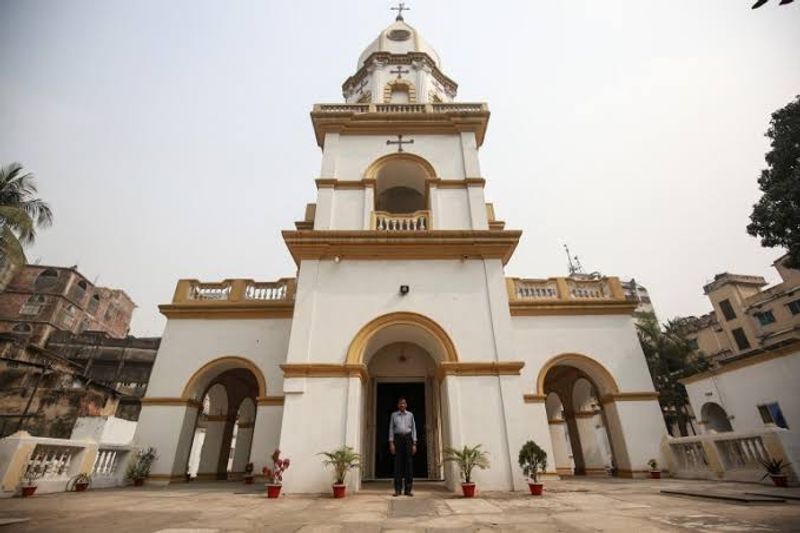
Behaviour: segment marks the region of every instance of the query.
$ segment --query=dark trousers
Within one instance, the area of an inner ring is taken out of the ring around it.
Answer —
[[[405,492],[408,493],[412,491],[413,477],[413,458],[412,447],[413,443],[410,434],[406,435],[395,435],[394,440],[395,445],[394,470],[394,486],[395,492],[401,492],[403,489],[403,481],[405,481]]]

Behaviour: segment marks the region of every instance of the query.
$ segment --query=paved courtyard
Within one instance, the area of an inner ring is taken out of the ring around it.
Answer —
[[[662,480],[581,479],[548,482],[545,496],[533,497],[519,493],[484,493],[472,500],[463,499],[434,484],[420,484],[415,497],[392,498],[388,484],[371,483],[360,493],[342,500],[325,497],[287,496],[267,501],[260,487],[230,482],[186,484],[163,488],[152,487],[96,490],[81,494],[66,493],[0,500],[0,520],[27,517],[29,521],[0,527],[0,533],[23,531],[130,532],[293,531],[356,532],[402,531],[625,531],[641,533],[657,531],[800,531],[800,501],[741,504],[660,494],[661,488],[709,493],[742,495],[746,492],[779,493],[800,498],[800,489],[778,489],[749,484]]]

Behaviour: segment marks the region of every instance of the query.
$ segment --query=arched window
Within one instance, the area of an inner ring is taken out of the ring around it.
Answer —
[[[384,90],[383,99],[384,103],[401,104],[416,103],[417,99],[416,88],[410,81],[403,79],[396,79],[384,85]]]
[[[20,315],[33,316],[39,315],[42,311],[47,302],[46,296],[42,295],[33,295],[28,298],[25,304],[21,308],[19,313]]]
[[[100,300],[100,298],[98,294],[94,294],[89,301],[88,308],[88,312],[94,314],[97,310],[99,306]]]
[[[427,181],[430,176],[427,170],[419,163],[412,159],[398,157],[387,161],[376,173],[375,210],[395,214],[405,214],[427,209]]]
[[[21,335],[30,335],[33,331],[32,325],[25,323],[18,323],[13,327],[12,332]]]
[[[706,402],[701,409],[701,416],[705,424],[706,429],[712,433],[732,432],[733,429],[726,411],[719,404],[712,402]]]
[[[35,289],[40,290],[53,288],[57,283],[59,277],[59,273],[56,269],[48,268],[41,272],[37,278],[34,284]]]
[[[76,317],[76,308],[72,304],[68,304],[61,310],[61,321],[64,327],[70,329],[74,326]]]

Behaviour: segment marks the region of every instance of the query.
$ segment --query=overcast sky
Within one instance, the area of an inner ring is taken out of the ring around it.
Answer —
[[[341,102],[341,83],[356,70],[357,56],[393,18],[388,1],[71,1],[0,0],[0,164],[20,161],[37,176],[41,194],[54,207],[55,223],[28,252],[29,260],[54,265],[75,265],[98,284],[125,289],[137,303],[132,333],[160,336],[165,322],[155,307],[170,300],[178,278],[216,280],[237,276],[268,280],[294,275],[295,268],[279,234],[303,216],[305,203],[314,201],[320,160],[308,114],[314,102]],[[509,228],[525,230],[507,273],[525,278],[566,275],[565,241],[588,269],[638,280],[649,288],[660,319],[709,310],[701,286],[722,270],[776,277],[769,265],[782,251],[763,249],[745,230],[752,204],[760,197],[756,182],[768,144],[764,137],[770,114],[800,93],[800,2],[779,8],[776,0],[753,12],[753,0],[496,1],[414,1],[406,17],[440,53],[445,73],[459,84],[459,101],[488,101],[492,114],[481,160],[486,196]]]

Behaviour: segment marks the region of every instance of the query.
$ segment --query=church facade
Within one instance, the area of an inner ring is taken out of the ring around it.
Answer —
[[[458,472],[443,460],[443,448],[480,444],[489,452],[492,466],[474,476],[483,490],[515,490],[526,486],[516,461],[521,444],[532,439],[547,451],[549,475],[645,475],[648,459],[657,458],[665,430],[657,398],[637,337],[632,315],[638,302],[627,300],[618,278],[580,279],[571,278],[521,279],[505,277],[504,269],[518,243],[522,231],[508,230],[486,201],[479,156],[489,117],[487,104],[456,102],[457,84],[443,73],[439,56],[400,15],[360,56],[356,71],[343,85],[345,103],[314,105],[311,118],[322,157],[316,204],[307,205],[305,217],[282,236],[297,266],[297,276],[267,283],[238,278],[212,283],[180,279],[171,303],[159,308],[168,320],[139,420],[137,442],[157,448],[158,458],[151,471],[151,483],[184,481],[190,456],[198,458],[197,477],[219,479],[239,477],[249,461],[259,473],[276,447],[293,462],[284,479],[284,492],[325,493],[332,482],[317,453],[348,445],[362,454],[362,468],[348,479],[354,491],[366,480],[391,477],[387,421],[398,397],[405,396],[418,423],[419,445],[414,465],[415,477],[458,485]]]

